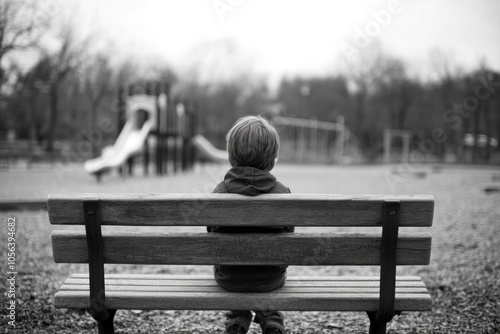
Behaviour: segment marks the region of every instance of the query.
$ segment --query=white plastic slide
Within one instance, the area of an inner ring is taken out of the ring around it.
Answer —
[[[227,151],[218,149],[213,146],[208,139],[201,135],[196,135],[193,139],[193,143],[197,150],[199,154],[199,158],[203,158],[210,161],[215,162],[228,162],[228,156]]]
[[[112,168],[121,166],[128,158],[137,154],[140,152],[149,133],[155,126],[156,118],[156,101],[154,96],[142,95],[136,95],[129,98],[127,102],[127,121],[116,141],[114,145],[103,149],[103,154],[99,157],[89,160],[84,163],[84,169],[90,174],[94,174],[98,175]],[[136,111],[143,110],[149,113],[149,118],[139,129],[136,124]],[[166,97],[163,93],[160,97],[160,108],[165,108],[166,104]]]
[[[101,156],[94,159],[89,160],[84,163],[84,168],[88,174],[96,174],[98,178],[103,173],[113,168],[121,166],[128,158],[138,154],[142,149],[145,141],[150,131],[156,129],[156,101],[155,97],[146,95],[134,95],[127,100],[127,121],[125,125],[113,146],[105,147]],[[216,149],[204,136],[198,135],[193,138],[193,142],[199,153],[200,158],[215,162],[228,162],[227,151]],[[140,110],[148,112],[149,116],[148,120],[139,129],[136,123],[137,118],[135,113]],[[160,108],[166,108],[166,97],[163,93],[159,98]]]
[[[135,120],[131,119],[126,122],[126,123],[117,140],[114,146],[105,149],[100,157],[86,161],[83,168],[90,174],[98,174],[106,171],[111,168],[118,167],[126,161],[130,157],[139,153],[153,125],[153,120],[151,119],[145,122],[141,129],[135,128]]]

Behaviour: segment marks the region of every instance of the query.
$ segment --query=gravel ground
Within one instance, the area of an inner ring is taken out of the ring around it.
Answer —
[[[389,333],[500,333],[500,212],[499,205],[500,193],[484,193],[484,185],[494,183],[491,176],[498,175],[498,169],[464,166],[445,166],[440,171],[427,166],[413,166],[409,169],[396,166],[354,166],[350,167],[281,165],[276,168],[275,175],[296,193],[389,194],[433,194],[436,200],[434,224],[431,230],[433,237],[432,261],[429,266],[406,267],[398,268],[398,274],[415,274],[421,276],[426,283],[433,298],[433,312],[402,313],[389,324]],[[27,211],[23,212],[2,212],[3,227],[2,238],[6,239],[6,224],[8,217],[16,217],[17,282],[17,326],[15,330],[7,328],[6,307],[1,308],[0,328],[6,333],[97,333],[94,321],[88,314],[80,315],[74,311],[54,309],[52,297],[66,276],[74,272],[87,272],[86,266],[53,263],[50,240],[53,227],[49,224],[46,211]],[[200,166],[195,171],[173,177],[139,176],[124,179],[112,173],[99,185],[77,165],[51,167],[47,165],[28,169],[22,166],[0,171],[0,199],[25,198],[44,198],[50,192],[155,192],[186,193],[211,191],[226,170],[226,166]],[[223,313],[210,311],[152,311],[118,311],[116,318],[116,333],[223,333]],[[366,332],[368,324],[367,315],[359,313],[310,312],[285,312],[288,333],[353,333]],[[177,266],[124,266],[107,266],[107,272],[210,273],[211,267]],[[289,274],[323,275],[376,274],[378,269],[370,267],[289,267]],[[6,300],[6,279],[1,279],[0,287]],[[6,254],[6,240],[0,242],[0,254]],[[259,333],[258,326],[253,324],[250,333]],[[424,178],[416,177],[415,171],[427,173]]]

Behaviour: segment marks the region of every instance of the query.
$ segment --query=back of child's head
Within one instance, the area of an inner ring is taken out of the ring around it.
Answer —
[[[248,166],[263,170],[271,171],[278,156],[279,146],[279,136],[275,128],[265,119],[259,116],[247,116],[239,119],[228,132],[226,136],[228,154],[230,163],[232,167],[244,166]]]

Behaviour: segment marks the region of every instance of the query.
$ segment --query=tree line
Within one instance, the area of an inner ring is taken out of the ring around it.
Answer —
[[[412,148],[442,160],[452,157],[462,162],[468,154],[476,162],[487,162],[499,147],[492,145],[500,136],[500,73],[489,68],[485,62],[478,63],[477,69],[465,71],[441,54],[434,55],[434,70],[431,78],[423,78],[418,71],[412,73],[410,67],[403,60],[391,55],[378,46],[364,50],[354,59],[350,59],[348,68],[335,74],[330,73],[320,76],[298,76],[282,78],[275,90],[270,88],[265,77],[250,69],[236,70],[229,68],[230,75],[221,78],[216,75],[228,70],[228,57],[234,57],[234,45],[231,41],[205,46],[206,50],[197,50],[198,58],[193,63],[192,71],[178,71],[163,61],[148,62],[140,59],[117,60],[106,50],[95,50],[93,37],[81,38],[72,24],[54,25],[49,16],[41,17],[36,3],[25,0],[1,0],[0,6],[0,136],[5,137],[8,132],[14,130],[18,138],[34,140],[48,152],[60,150],[62,146],[73,146],[104,122],[107,124],[102,143],[93,145],[91,155],[97,155],[103,145],[112,143],[118,135],[117,120],[117,95],[119,84],[158,81],[170,85],[173,95],[187,96],[198,101],[199,131],[219,146],[223,148],[225,132],[238,117],[249,114],[275,113],[277,105],[281,115],[335,122],[341,114],[348,128],[356,138],[367,160],[376,161],[382,154],[384,129],[412,130]],[[27,68],[18,60],[25,53],[34,59]],[[210,62],[206,51],[214,49],[221,50]],[[476,140],[471,145],[465,140],[467,134]],[[477,138],[486,138],[487,144],[483,145]],[[48,34],[52,43],[45,43]]]

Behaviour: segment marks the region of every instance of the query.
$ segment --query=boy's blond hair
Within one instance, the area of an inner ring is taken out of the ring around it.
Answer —
[[[243,166],[248,166],[269,171],[273,168],[278,155],[279,147],[279,136],[276,130],[269,121],[259,116],[247,116],[239,119],[228,132],[226,136],[228,154],[230,163],[232,167]]]

